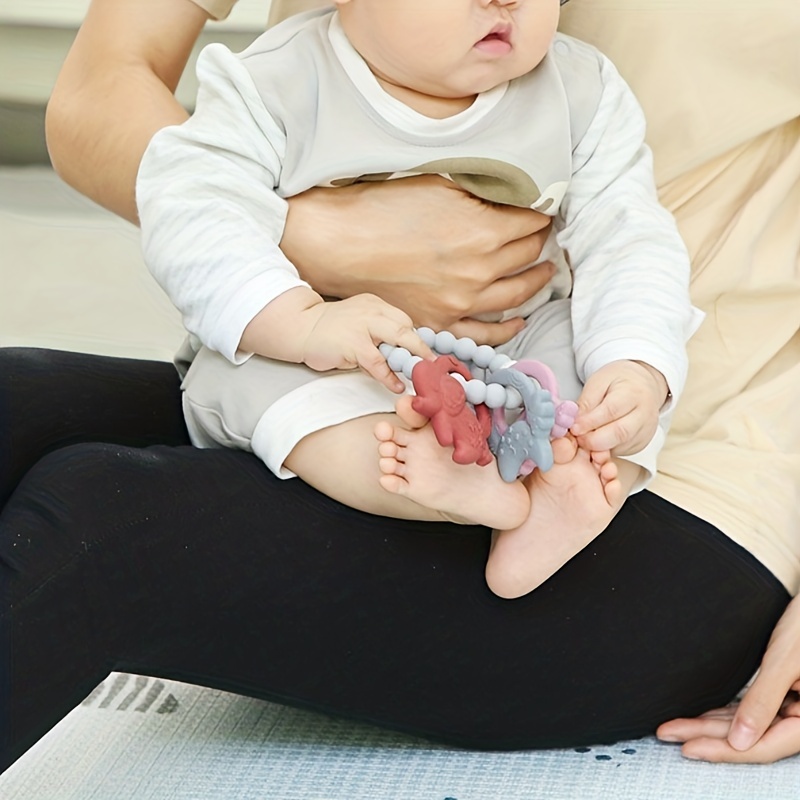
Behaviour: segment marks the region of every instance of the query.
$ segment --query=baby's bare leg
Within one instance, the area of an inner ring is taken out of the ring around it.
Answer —
[[[494,462],[486,466],[456,464],[452,459],[453,448],[440,446],[427,419],[416,413],[411,407],[411,398],[406,396],[397,401],[397,411],[401,426],[384,420],[375,426],[375,436],[380,443],[378,450],[380,456],[381,486],[389,493],[410,499],[428,508],[438,509],[448,519],[460,519],[494,528],[513,528],[522,524],[528,516],[530,500],[528,491],[521,482],[506,483],[500,476]]]
[[[348,506],[373,514],[403,519],[430,521],[441,521],[447,518],[437,510],[430,509],[407,497],[385,491],[379,483],[381,477],[373,432],[376,424],[383,423],[402,428],[403,424],[394,414],[367,415],[314,432],[301,440],[285,460],[285,466],[306,482],[328,496]],[[462,519],[451,519],[456,522],[469,522]]]
[[[486,569],[486,577],[489,587],[501,597],[514,598],[529,593],[553,574],[604,530],[619,510],[638,477],[641,468],[627,461],[611,458],[608,453],[592,455],[579,448],[572,438],[553,441],[555,464],[547,473],[536,470],[524,480],[530,493],[531,509],[527,520],[518,528],[495,532]]]

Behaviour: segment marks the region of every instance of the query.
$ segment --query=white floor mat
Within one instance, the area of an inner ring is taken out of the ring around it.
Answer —
[[[0,778],[0,797],[4,800],[355,800],[725,800],[794,800],[800,797],[800,756],[769,766],[707,764],[682,760],[678,748],[649,738],[599,747],[512,753],[484,753],[452,749],[363,725],[179,683],[115,674]]]

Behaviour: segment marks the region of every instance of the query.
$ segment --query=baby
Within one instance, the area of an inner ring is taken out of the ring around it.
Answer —
[[[335,8],[300,15],[270,30],[239,56],[216,44],[205,49],[198,62],[200,88],[195,115],[184,125],[157,133],[142,161],[137,189],[146,261],[183,316],[192,344],[183,386],[186,420],[195,445],[252,449],[279,477],[299,476],[335,499],[372,513],[424,520],[454,519],[495,529],[485,575],[490,589],[505,598],[532,591],[605,528],[629,494],[646,486],[686,372],[685,342],[698,324],[688,298],[689,260],[671,217],[657,202],[642,114],[633,96],[607,59],[588,45],[558,34],[559,0],[335,0]],[[421,175],[442,175],[484,200],[534,209],[553,217],[553,231],[543,256],[555,264],[554,277],[544,289],[504,315],[525,317],[524,329],[498,350],[514,359],[538,359],[554,369],[562,398],[578,400],[580,412],[568,436],[553,443],[554,466],[514,482],[502,481],[495,466],[456,465],[406,395],[395,404],[394,395],[407,388],[378,351],[380,343],[401,346],[426,359],[432,355],[406,314],[372,295],[325,299],[304,281],[279,248],[288,197],[314,186],[336,186]]]

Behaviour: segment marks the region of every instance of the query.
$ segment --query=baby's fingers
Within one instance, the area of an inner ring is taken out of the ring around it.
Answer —
[[[636,407],[635,399],[630,392],[617,390],[607,384],[599,374],[588,379],[578,401],[579,413],[570,431],[576,436],[584,435],[610,425],[633,411]]]
[[[356,354],[356,361],[359,366],[372,377],[385,386],[391,391],[395,393],[402,393],[405,389],[405,385],[399,377],[389,366],[387,361],[377,348],[374,346],[364,351]]]
[[[365,307],[362,313],[362,318],[374,345],[386,344],[404,348],[414,355],[429,359],[433,359],[435,354],[419,335],[414,328],[412,319],[402,310],[391,305],[376,297],[365,295],[363,300]]]
[[[431,349],[420,337],[413,328],[400,328],[391,341],[386,342],[406,349],[412,354],[427,359],[432,359],[436,356]]]
[[[621,416],[618,409],[607,403],[603,403],[588,411],[580,410],[571,430],[574,436],[581,436],[600,429],[613,423]]]
[[[580,413],[570,431],[577,439],[582,448],[592,451],[599,450],[612,450],[630,441],[636,431],[636,416],[632,409],[625,409],[619,405],[608,402],[608,400],[597,408],[584,414]]]
[[[575,437],[578,444],[581,449],[591,452],[599,450],[604,451],[613,451],[615,455],[619,455],[618,450],[621,445],[626,439],[625,431],[619,424],[615,423],[595,430],[585,435]]]

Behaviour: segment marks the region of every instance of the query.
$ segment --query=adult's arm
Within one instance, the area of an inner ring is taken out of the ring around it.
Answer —
[[[687,758],[719,762],[768,763],[800,753],[800,625],[800,598],[795,598],[789,605],[774,630],[757,675],[738,704],[711,711],[696,718],[672,720],[660,726],[656,734],[664,741],[683,743],[682,752]]]
[[[137,221],[134,187],[140,159],[153,133],[166,126],[183,122],[188,116],[173,94],[197,37],[209,15],[190,0],[93,0],[59,75],[47,109],[46,122],[47,143],[54,168],[65,181],[98,203],[133,222]]]
[[[473,317],[518,306],[544,286],[554,273],[550,262],[524,269],[538,258],[549,230],[549,218],[532,210],[490,204],[471,195],[439,176],[420,176],[385,182],[358,184],[347,188],[313,189],[291,199],[280,247],[304,278],[323,294],[342,298],[361,293],[373,293],[408,313],[417,324],[445,330],[490,344],[501,344],[523,327],[523,320],[514,318],[502,323],[481,322]]]

